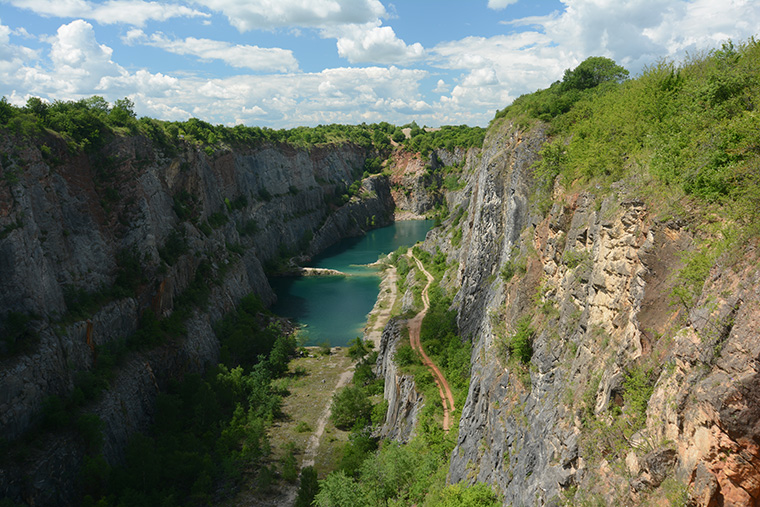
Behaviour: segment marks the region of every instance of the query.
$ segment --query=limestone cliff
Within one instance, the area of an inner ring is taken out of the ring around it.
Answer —
[[[609,187],[567,192],[557,184],[547,197],[533,180],[533,168],[547,135],[539,124],[528,131],[499,120],[492,127],[481,150],[470,150],[465,167],[467,187],[446,196],[452,217],[431,233],[423,247],[432,253],[439,247],[458,267],[442,280],[455,294],[460,334],[473,342],[470,386],[449,471],[450,482],[488,482],[502,495],[505,506],[598,504],[647,505],[758,505],[760,501],[760,384],[759,305],[757,254],[752,244],[727,262],[730,269],[717,262],[692,301],[672,302],[684,253],[693,250],[699,229],[688,225],[701,217],[661,218],[651,199],[634,181],[622,180]],[[531,332],[531,360],[524,364],[510,354],[509,341],[520,329]]]
[[[0,328],[13,329],[13,322],[25,321],[26,332],[0,344],[0,426],[5,448],[37,429],[51,400],[65,399],[82,389],[82,380],[98,366],[98,354],[119,347],[137,330],[146,309],[161,317],[171,317],[196,282],[210,290],[206,304],[191,307],[182,335],[160,346],[129,353],[111,372],[106,389],[91,401],[81,404],[81,413],[95,414],[102,422],[103,455],[111,464],[118,461],[129,435],[149,424],[156,394],[172,378],[199,371],[217,360],[219,346],[211,326],[245,295],[253,291],[268,303],[274,299],[262,266],[301,252],[316,253],[343,237],[361,234],[368,228],[390,223],[393,207],[388,181],[382,175],[365,180],[359,196],[340,198],[360,173],[369,152],[350,143],[302,149],[283,144],[261,143],[255,147],[208,151],[184,142],[170,148],[158,146],[141,136],[116,136],[102,148],[91,153],[70,152],[64,140],[51,133],[34,142],[0,131],[1,167],[0,208]],[[0,467],[0,495],[41,505],[66,504],[87,448],[75,432],[54,430],[35,437],[36,445],[22,455],[7,454]]]
[[[389,409],[381,426],[377,432],[377,437],[393,440],[404,443],[408,442],[413,435],[419,413],[422,408],[423,398],[416,388],[414,379],[412,375],[401,373],[393,359],[398,344],[401,338],[401,322],[393,318],[386,326],[382,335],[378,352],[376,373],[385,379],[383,398],[388,401]]]

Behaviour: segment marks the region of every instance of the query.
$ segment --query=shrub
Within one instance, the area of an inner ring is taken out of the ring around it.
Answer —
[[[529,314],[519,319],[517,323],[515,332],[508,338],[508,347],[511,355],[524,364],[529,363],[533,353],[532,345],[535,331],[531,326],[532,317]]]
[[[409,345],[402,345],[396,348],[396,352],[394,356],[394,360],[397,365],[401,367],[413,365],[418,365],[422,364],[419,354]]]
[[[333,397],[331,413],[330,419],[337,428],[346,430],[352,427],[357,423],[369,424],[373,406],[362,388],[355,386],[349,386],[337,392]]]
[[[311,507],[315,497],[319,491],[319,484],[317,474],[313,467],[306,467],[301,470],[300,477],[300,484],[294,507]]]

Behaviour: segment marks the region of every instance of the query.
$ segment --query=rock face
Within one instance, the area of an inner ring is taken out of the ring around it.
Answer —
[[[376,370],[378,375],[385,379],[383,398],[388,401],[389,408],[382,426],[377,432],[376,436],[385,439],[406,443],[414,436],[414,431],[419,413],[423,405],[423,396],[416,390],[414,378],[410,375],[401,374],[393,360],[398,342],[401,338],[401,323],[395,319],[391,319],[386,326],[382,335],[378,355]]]
[[[63,140],[51,135],[41,141],[50,148],[45,157],[39,147],[1,132],[0,147],[3,179],[0,185],[0,328],[12,329],[14,319],[31,320],[32,335],[0,345],[0,433],[8,444],[16,441],[41,422],[44,403],[71,395],[80,377],[95,368],[99,352],[127,339],[139,326],[141,315],[147,308],[160,317],[172,315],[180,295],[200,277],[211,292],[204,308],[192,310],[184,336],[152,350],[132,353],[114,370],[109,389],[81,410],[98,416],[104,425],[104,456],[109,463],[118,462],[128,437],[149,424],[156,394],[170,379],[201,370],[217,361],[219,345],[211,326],[251,291],[269,304],[274,297],[261,266],[297,252],[316,253],[340,239],[391,222],[394,207],[387,178],[378,176],[364,181],[361,194],[342,204],[337,198],[359,174],[369,153],[351,144],[306,150],[283,145],[263,144],[255,148],[220,151],[211,156],[191,144],[180,143],[178,148],[162,150],[143,137],[117,137],[95,153],[70,155]],[[44,505],[67,504],[86,450],[72,432],[53,432],[21,460],[4,460],[0,466],[0,495]]]
[[[440,176],[434,172],[438,168],[462,163],[466,155],[466,151],[457,147],[454,151],[440,150],[434,150],[426,158],[420,154],[408,152],[402,149],[395,152],[389,161],[388,169],[391,173],[391,182],[393,190],[393,198],[400,213],[410,213],[414,216],[422,216],[433,209],[444,201],[444,195],[440,190],[442,183]]]
[[[606,191],[570,193],[559,186],[543,191],[533,180],[532,167],[546,138],[540,127],[527,132],[498,120],[490,129],[482,150],[467,154],[465,188],[445,196],[451,213],[444,226],[430,232],[423,248],[431,252],[440,249],[459,267],[445,276],[442,284],[454,291],[461,336],[473,340],[471,380],[448,475],[451,482],[488,482],[502,494],[505,506],[585,504],[664,505],[688,501],[691,506],[760,505],[760,339],[760,274],[753,245],[747,246],[747,261],[726,270],[719,262],[693,296],[672,304],[684,253],[694,249],[694,230],[679,221],[662,221],[633,185],[621,180]],[[529,323],[532,333],[532,355],[527,365],[509,356],[509,341],[520,323]],[[389,414],[410,413],[397,377],[385,376]],[[638,418],[631,416],[636,399],[642,404]],[[382,435],[397,438],[385,424]],[[390,372],[385,355],[381,369]]]

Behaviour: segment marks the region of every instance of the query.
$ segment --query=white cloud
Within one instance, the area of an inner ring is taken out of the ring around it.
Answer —
[[[448,91],[449,91],[450,87],[449,86],[443,79],[439,79],[437,83],[435,89],[434,87],[433,92],[438,93],[444,93]]]
[[[509,5],[515,4],[519,0],[488,0],[488,7],[492,9],[497,10],[503,9]]]
[[[261,48],[257,46],[231,44],[226,42],[207,39],[190,37],[183,39],[171,39],[159,32],[148,35],[137,28],[129,31],[123,39],[126,44],[142,44],[160,48],[175,54],[196,56],[204,60],[220,60],[231,66],[239,68],[246,68],[257,71],[271,71],[278,72],[297,71],[298,63],[293,55],[292,51],[278,48]]]
[[[687,53],[715,47],[724,39],[744,40],[753,35],[760,24],[760,10],[752,0],[728,0],[720,5],[711,0],[627,0],[562,0],[565,10],[545,16],[522,18],[505,24],[529,28],[522,31],[491,37],[472,37],[439,44],[428,51],[430,64],[438,67],[462,72],[449,95],[441,98],[441,105],[464,117],[481,118],[485,111],[503,108],[518,96],[544,87],[561,78],[565,69],[573,68],[589,56],[607,56],[629,69],[634,75],[659,58],[668,57],[678,60]],[[495,8],[505,2],[490,2],[489,7]]]
[[[241,31],[287,27],[306,27],[321,28],[344,24],[359,24],[371,22],[387,14],[380,0],[250,0],[245,2],[237,0],[195,0],[195,2],[222,13],[227,16],[231,24]]]
[[[346,25],[322,32],[324,37],[336,37],[338,53],[352,63],[406,64],[419,60],[426,55],[422,44],[416,43],[409,45],[397,37],[393,29],[388,26],[380,26],[380,20],[360,25]]]
[[[2,85],[9,95],[14,95],[19,89],[23,95],[31,95],[63,100],[73,100],[97,94],[106,96],[112,100],[132,94],[139,90],[153,96],[168,96],[178,85],[177,79],[163,74],[154,74],[142,69],[132,74],[112,60],[113,51],[110,47],[97,43],[92,25],[81,19],[59,26],[56,34],[47,40],[50,44],[49,61],[42,65],[31,66],[26,62],[17,62],[13,73],[5,75],[13,78],[3,80]],[[3,31],[0,27],[0,53],[2,53]],[[7,61],[3,61],[0,54],[0,68],[4,68]]]
[[[740,41],[755,34],[760,23],[760,11],[753,0],[729,0],[719,3],[709,0],[630,0],[622,3],[617,0],[564,0],[565,10],[549,16],[524,18],[509,24],[535,27],[572,58],[565,67],[572,67],[589,56],[608,56],[637,74],[645,65],[663,57],[682,58],[686,52],[714,47],[729,37]]]
[[[102,78],[119,76],[127,72],[111,60],[112,50],[107,46],[98,44],[91,25],[84,20],[76,20],[68,24],[62,25],[52,39],[50,55],[55,74],[61,77],[58,82],[63,93],[70,94],[78,93],[89,94],[96,90]]]
[[[82,0],[10,0],[11,4],[18,8],[27,9],[44,16],[90,19],[102,24],[108,24],[121,23],[142,26],[149,20],[164,21],[176,17],[208,17],[209,14],[181,5],[153,2],[148,2],[141,0],[111,0],[103,3],[99,3]]]

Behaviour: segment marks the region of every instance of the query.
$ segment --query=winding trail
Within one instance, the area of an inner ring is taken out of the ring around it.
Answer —
[[[314,432],[311,436],[304,452],[303,459],[301,467],[302,469],[309,466],[314,466],[317,453],[324,430],[331,414],[332,403],[328,403],[317,422],[317,426]],[[342,373],[332,391],[332,395],[339,389],[349,384],[353,374],[353,367]]]
[[[421,323],[429,308],[430,304],[428,290],[431,284],[434,280],[433,276],[426,270],[420,260],[415,257],[410,250],[407,254],[410,258],[414,260],[418,268],[424,273],[428,280],[428,282],[422,292],[423,309],[414,317],[408,322],[409,335],[412,348],[420,354],[424,365],[428,367],[432,373],[440,394],[444,411],[443,426],[444,431],[448,432],[451,426],[450,416],[455,410],[453,395],[449,385],[441,371],[426,354],[422,346],[420,338]]]

